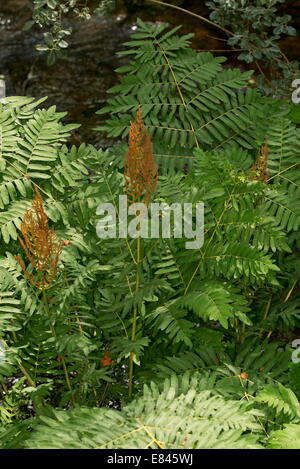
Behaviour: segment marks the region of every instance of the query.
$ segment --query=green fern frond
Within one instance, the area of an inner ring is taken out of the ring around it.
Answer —
[[[269,386],[264,389],[260,392],[256,398],[256,402],[262,402],[266,404],[275,411],[277,415],[283,413],[289,417],[291,421],[300,419],[300,404],[297,398],[293,392],[279,383],[275,386]]]
[[[127,73],[119,84],[108,91],[118,95],[108,100],[108,105],[100,110],[99,113],[111,113],[111,119],[99,129],[106,131],[110,137],[126,137],[129,131],[130,123],[139,106],[145,123],[153,139],[157,160],[163,169],[168,169],[164,159],[170,162],[171,171],[175,164],[181,166],[181,155],[186,164],[194,163],[192,159],[185,159],[185,152],[189,155],[194,147],[224,148],[237,145],[250,150],[256,147],[254,132],[255,121],[263,110],[260,96],[251,88],[244,93],[239,90],[247,86],[251,72],[242,73],[238,70],[222,70],[220,64],[225,58],[215,58],[209,53],[197,53],[189,48],[188,36],[175,36],[176,28],[163,36],[161,28],[154,29],[139,21],[138,40],[134,40],[136,35],[132,34],[133,40],[125,44],[131,48],[121,53],[135,56],[130,63],[117,71]]]

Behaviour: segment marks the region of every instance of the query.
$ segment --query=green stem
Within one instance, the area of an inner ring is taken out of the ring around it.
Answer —
[[[139,288],[139,265],[141,257],[140,255],[141,245],[141,240],[140,235],[137,239],[137,262],[136,267],[137,265],[136,278],[136,286],[135,291],[137,294],[137,292]],[[129,397],[133,396],[132,395],[133,383],[133,364],[134,354],[132,351],[130,354],[129,375],[129,389],[128,387]],[[134,339],[135,341],[136,331],[137,319],[138,311],[136,306],[134,307],[133,320],[131,339],[133,343]]]

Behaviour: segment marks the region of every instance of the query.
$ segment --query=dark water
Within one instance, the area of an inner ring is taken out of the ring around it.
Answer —
[[[82,126],[73,137],[74,143],[88,142],[100,147],[106,147],[112,143],[101,133],[92,130],[103,122],[103,117],[95,115],[96,111],[104,105],[107,98],[106,90],[118,82],[118,77],[114,71],[125,60],[118,57],[116,53],[127,39],[135,25],[136,17],[140,16],[145,21],[164,21],[174,25],[183,23],[183,33],[192,32],[196,35],[192,45],[198,49],[220,50],[227,46],[219,37],[219,31],[209,27],[198,19],[171,9],[155,9],[143,6],[139,10],[127,8],[120,2],[118,9],[111,17],[93,18],[88,21],[80,21],[70,18],[67,25],[73,28],[67,59],[57,61],[52,67],[47,66],[45,56],[36,51],[35,46],[41,41],[42,35],[38,27],[26,32],[22,31],[23,26],[31,17],[31,12],[28,6],[28,0],[0,0],[0,75],[5,75],[7,95],[24,95],[38,97],[48,96],[47,105],[57,105],[58,111],[68,111],[67,122],[79,122]],[[300,58],[300,38],[289,38],[282,42],[284,48],[291,59]],[[190,0],[183,5],[207,17],[208,12],[203,3]],[[289,13],[293,13],[294,27],[300,22],[300,0],[296,0],[289,5]],[[240,65],[232,53],[228,55],[231,65]]]

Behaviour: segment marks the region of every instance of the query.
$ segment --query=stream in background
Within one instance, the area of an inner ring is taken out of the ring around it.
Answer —
[[[0,0],[0,74],[5,76],[7,95],[25,95],[39,98],[48,95],[47,106],[55,104],[59,111],[68,111],[68,116],[64,121],[80,123],[82,127],[73,134],[73,143],[79,144],[83,142],[91,143],[99,147],[108,147],[112,142],[104,134],[92,130],[103,122],[104,117],[94,113],[104,105],[108,96],[106,90],[118,82],[118,75],[113,71],[128,59],[115,55],[135,27],[136,16],[140,16],[145,21],[163,21],[175,25],[184,22],[183,33],[192,32],[196,35],[192,45],[199,49],[223,49],[225,44],[218,39],[218,30],[208,29],[206,24],[195,18],[170,9],[154,10],[150,8],[143,8],[129,12],[122,4],[113,15],[106,17],[92,18],[88,21],[69,18],[67,25],[74,29],[69,41],[68,55],[66,59],[57,61],[54,65],[49,67],[46,63],[46,56],[36,51],[35,46],[42,40],[42,34],[39,28],[35,27],[27,33],[22,31],[23,26],[32,16],[27,0]],[[299,37],[292,37],[283,41],[283,46],[291,59],[300,59],[300,48]],[[295,26],[300,25],[300,1],[293,2]],[[208,18],[208,12],[203,2],[197,2],[197,12]],[[242,66],[230,52],[230,65]],[[187,2],[187,8],[196,2]]]

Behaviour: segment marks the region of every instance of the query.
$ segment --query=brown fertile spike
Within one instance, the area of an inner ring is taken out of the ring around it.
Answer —
[[[23,261],[18,255],[16,259],[19,263],[24,271],[27,278],[38,288],[44,289],[50,286],[56,275],[58,261],[61,252],[62,244],[59,240],[58,236],[54,229],[50,229],[48,225],[48,218],[44,210],[43,200],[37,188],[35,187],[36,194],[32,204],[32,208],[26,211],[21,223],[21,233],[23,237],[18,237],[20,243],[23,248],[30,263],[33,267],[37,275],[37,280],[33,274],[29,274]]]
[[[129,203],[133,203],[139,201],[143,198],[143,202],[148,205],[157,183],[158,175],[158,169],[154,159],[151,140],[149,132],[145,128],[140,108],[139,106],[137,113],[136,120],[132,122],[130,127],[128,151],[125,157],[124,173],[125,179],[125,191],[129,199]]]

